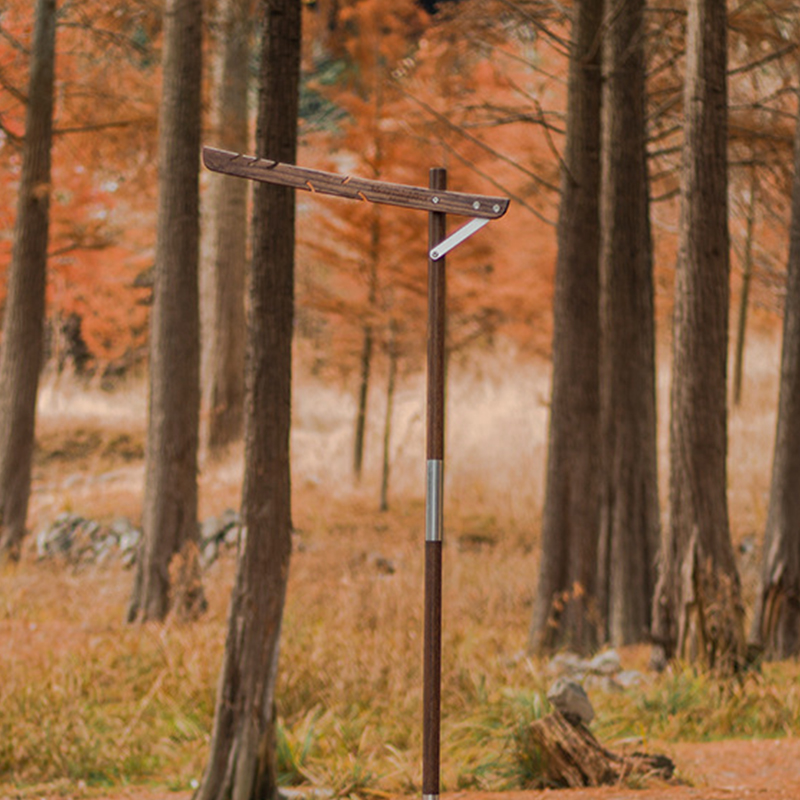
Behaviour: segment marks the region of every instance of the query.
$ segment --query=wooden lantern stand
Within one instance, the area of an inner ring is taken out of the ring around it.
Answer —
[[[447,191],[446,169],[431,168],[429,189],[340,175],[204,146],[203,162],[211,171],[322,194],[427,211],[429,215],[427,364],[427,443],[425,529],[425,574],[423,673],[423,765],[422,788],[423,800],[437,800],[440,794],[442,573],[445,402],[446,254],[491,220],[503,216],[510,204],[507,198]],[[446,236],[446,214],[473,217],[450,236]]]

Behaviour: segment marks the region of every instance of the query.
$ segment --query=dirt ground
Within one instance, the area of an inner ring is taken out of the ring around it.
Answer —
[[[444,793],[443,800],[623,800],[800,800],[800,732],[795,732],[797,737],[774,740],[741,740],[701,743],[648,743],[649,752],[666,754],[675,762],[678,778],[674,783],[650,783],[587,789],[492,793],[466,792]],[[140,430],[120,434],[113,426],[98,433],[91,427],[71,426],[66,437],[64,424],[59,421],[44,429],[40,438],[34,499],[35,510],[42,519],[51,520],[62,506],[66,490],[73,503],[84,503],[84,495],[102,495],[102,501],[117,512],[134,516],[139,506],[137,490],[141,483],[141,463],[144,435]],[[132,788],[103,795],[99,789],[66,786],[60,781],[58,785],[31,787],[18,791],[0,784],[0,800],[75,800],[190,800],[192,793],[140,788]],[[103,492],[99,494],[96,473],[112,474],[115,480],[102,483]],[[419,800],[412,797],[394,798],[376,794],[369,800]],[[305,800],[314,800],[310,792]]]
[[[800,800],[800,737],[775,740],[728,741],[704,743],[681,743],[650,747],[650,752],[660,752],[670,756],[676,764],[679,778],[673,783],[654,782],[637,787],[621,786],[595,788],[493,793],[465,792],[443,793],[443,800],[752,800]],[[73,796],[102,800],[190,800],[191,793],[148,790],[139,789],[103,796],[80,792]],[[26,800],[32,797],[43,800],[63,800],[73,795],[65,794],[62,786],[56,796],[40,789],[33,794],[2,794],[2,800]],[[412,800],[404,798],[395,798],[391,800]]]

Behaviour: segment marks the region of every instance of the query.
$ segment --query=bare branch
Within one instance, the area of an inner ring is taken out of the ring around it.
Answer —
[[[458,160],[466,166],[472,171],[479,175],[496,188],[512,199],[515,203],[526,209],[544,223],[551,226],[556,226],[555,222],[548,219],[544,215],[522,198],[514,193],[490,175],[479,168],[476,164],[460,154],[454,148],[444,141],[440,141],[441,145]]]
[[[524,167],[509,157],[496,150],[481,140],[465,131],[462,127],[454,123],[448,118],[434,109],[427,103],[409,92],[397,83],[399,91],[418,105],[431,116],[446,127],[484,150],[499,160],[509,165],[529,177],[542,186],[551,191],[559,193],[559,188],[548,182],[532,171]]]
[[[54,129],[54,136],[60,136],[79,133],[83,133],[99,131],[116,128],[124,128],[145,123],[149,124],[153,121],[146,117],[124,120],[114,120],[105,122],[89,123],[82,125]]]
[[[514,13],[537,29],[540,33],[544,35],[545,39],[549,39],[551,44],[557,52],[566,57],[570,55],[570,42],[556,35],[535,16],[523,9],[519,2],[515,2],[515,0],[499,0],[502,4],[511,9]]]
[[[791,53],[797,49],[797,43],[790,43],[782,48],[767,55],[762,58],[736,68],[728,70],[728,77],[748,72],[773,61],[781,58],[785,55]]]

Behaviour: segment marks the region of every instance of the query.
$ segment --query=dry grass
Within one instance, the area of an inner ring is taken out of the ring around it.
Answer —
[[[341,389],[304,377],[296,390],[293,442],[295,549],[292,561],[280,670],[280,763],[284,782],[331,787],[340,796],[419,791],[421,736],[421,638],[424,442],[421,379],[406,379],[396,403],[391,512],[377,512],[380,427],[372,422],[364,483],[356,486],[349,476],[352,397]],[[200,777],[208,744],[233,566],[230,555],[214,564],[204,577],[210,611],[198,624],[127,627],[122,622],[132,575],[116,565],[73,570],[62,565],[36,561],[31,552],[0,576],[0,795],[34,785],[93,787],[150,781],[169,788],[187,788]],[[518,787],[533,779],[537,766],[518,746],[520,727],[545,711],[546,669],[523,655],[535,579],[547,422],[548,370],[506,357],[452,369],[448,419],[444,596],[443,781],[445,789]],[[113,396],[56,386],[43,393],[31,521],[34,531],[65,509],[106,521],[123,513],[138,522],[143,480],[145,393],[138,384]],[[686,668],[622,693],[593,692],[601,738],[643,735],[647,738],[776,735],[800,722],[796,668],[783,665],[737,687],[721,686]],[[778,344],[764,337],[749,349],[745,404],[731,414],[730,514],[736,541],[763,528],[776,397]],[[201,475],[201,515],[208,516],[239,505],[241,450],[214,464],[204,459]],[[625,666],[646,669],[646,647],[623,652]],[[661,439],[665,442],[667,377],[660,379]],[[371,397],[371,420],[383,419],[379,390]]]

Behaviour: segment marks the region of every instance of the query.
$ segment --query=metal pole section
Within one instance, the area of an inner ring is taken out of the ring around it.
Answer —
[[[445,402],[444,393],[446,290],[444,257],[434,262],[429,256],[428,271],[427,395],[427,456],[424,625],[423,702],[423,800],[438,800],[440,791],[441,642],[442,598],[442,554]],[[446,237],[446,214],[439,212],[429,212],[429,252]],[[430,169],[430,189],[446,191],[446,170],[442,168]]]

